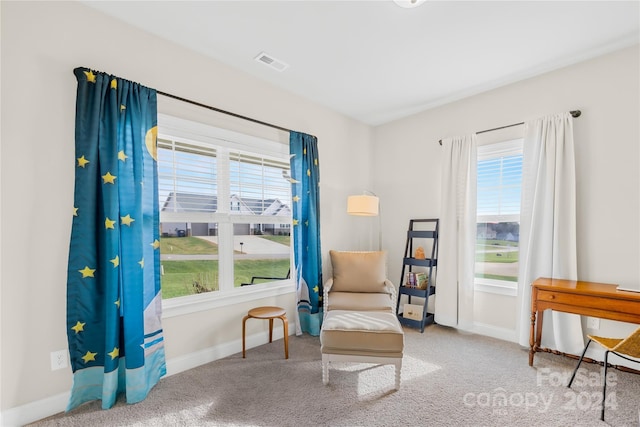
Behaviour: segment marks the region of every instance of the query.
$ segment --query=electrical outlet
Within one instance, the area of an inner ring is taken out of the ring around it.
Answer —
[[[591,317],[587,317],[587,327],[588,329],[597,330],[600,328],[600,320],[599,318]]]
[[[68,366],[67,357],[67,352],[68,351],[64,350],[57,351],[51,352],[51,369],[52,371],[65,368]]]

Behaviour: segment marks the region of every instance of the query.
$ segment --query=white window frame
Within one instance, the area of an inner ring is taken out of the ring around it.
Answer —
[[[523,151],[523,138],[518,138],[505,141],[479,144],[477,151],[477,162],[494,158],[522,155]],[[518,282],[474,277],[474,289],[481,292],[512,296],[517,296]],[[492,221],[507,222],[520,221],[520,214],[516,215],[487,215],[477,216],[475,223]]]
[[[219,233],[226,233],[228,238],[219,240],[223,246],[219,248],[219,290],[215,291],[163,300],[163,319],[260,299],[295,293],[295,284],[292,278],[249,286],[235,287],[233,283],[233,269],[227,268],[233,265],[233,260],[226,259],[233,253],[233,222],[228,220],[231,214],[229,205],[221,202],[216,213],[176,213],[160,212],[161,222],[203,222],[218,223]],[[218,151],[218,155],[239,150],[268,157],[289,158],[289,146],[283,143],[224,129],[163,114],[158,114],[158,138],[171,140],[176,139],[196,145],[213,145],[227,148]],[[242,216],[233,214],[234,222],[242,221],[255,222],[255,216]],[[228,189],[219,189],[218,197],[225,201]],[[293,271],[293,244],[290,248],[291,271]],[[272,217],[270,222],[281,223],[285,219]]]

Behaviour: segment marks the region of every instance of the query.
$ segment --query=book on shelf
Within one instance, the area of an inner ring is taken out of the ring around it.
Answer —
[[[405,303],[403,307],[403,317],[414,320],[419,321],[423,318],[423,306],[415,304],[411,304]]]
[[[426,273],[422,272],[410,272],[406,273],[404,286],[423,290],[427,288],[428,282],[428,278]]]

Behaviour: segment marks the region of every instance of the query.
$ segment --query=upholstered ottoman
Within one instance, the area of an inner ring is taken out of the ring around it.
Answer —
[[[322,376],[324,384],[328,384],[329,380],[328,374],[329,362],[353,362],[395,365],[395,389],[399,390],[404,343],[404,334],[400,324],[395,314],[388,311],[369,311],[331,310],[325,315],[320,335],[323,371]]]

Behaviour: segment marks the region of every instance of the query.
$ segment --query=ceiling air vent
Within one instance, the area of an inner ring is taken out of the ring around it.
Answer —
[[[275,70],[281,72],[290,66],[289,65],[263,52],[254,58],[255,60],[274,69]]]

